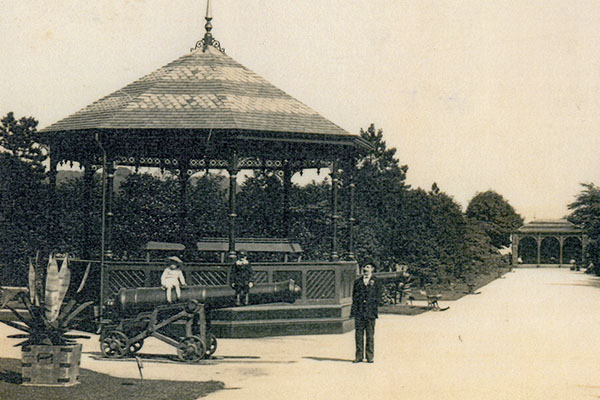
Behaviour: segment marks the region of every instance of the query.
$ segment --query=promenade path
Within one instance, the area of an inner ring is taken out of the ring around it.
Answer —
[[[442,306],[451,305],[446,312],[430,312],[416,316],[381,315],[377,323],[375,364],[353,364],[353,332],[337,335],[294,336],[257,339],[220,339],[215,360],[204,361],[199,365],[187,365],[159,359],[144,359],[144,379],[202,380],[221,380],[227,389],[208,395],[208,400],[265,399],[509,399],[591,399],[600,397],[600,278],[564,269],[518,269],[480,289],[482,294],[465,297],[455,302],[441,302]],[[122,377],[139,378],[135,360],[108,361],[99,359],[97,338],[84,342],[82,367]],[[19,358],[19,351],[7,346],[12,342],[4,337],[14,331],[7,327],[0,327],[0,347],[4,356]],[[146,354],[173,354],[175,350],[150,339],[141,350]]]

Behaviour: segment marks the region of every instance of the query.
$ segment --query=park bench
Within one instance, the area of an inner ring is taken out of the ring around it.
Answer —
[[[241,251],[263,253],[282,253],[284,256],[284,262],[288,262],[288,257],[292,254],[298,256],[296,261],[300,261],[302,250],[300,244],[293,242],[286,238],[237,238],[235,245],[236,251]],[[197,251],[218,252],[221,254],[221,262],[225,262],[225,256],[229,249],[229,243],[227,238],[215,237],[203,238],[197,242]]]
[[[282,253],[284,256],[284,262],[288,262],[289,255],[296,255],[298,263],[301,259],[302,247],[297,243],[293,242],[286,238],[237,238],[235,248],[237,252],[241,251],[261,253]],[[220,253],[221,263],[224,263],[226,255],[229,250],[229,243],[227,238],[215,237],[203,238],[196,243],[197,250],[201,252],[215,252]],[[149,263],[152,253],[161,252],[179,252],[185,250],[185,245],[178,243],[151,241],[145,244],[142,249],[146,251],[146,258]]]
[[[150,262],[152,252],[180,252],[186,249],[185,248],[184,244],[164,242],[150,241],[143,245],[142,249],[146,251],[146,261]]]
[[[427,305],[428,308],[434,311],[444,311],[450,308],[445,306],[444,308],[440,307],[438,301],[442,298],[442,294],[438,291],[433,288],[429,286],[422,290],[418,291],[427,299],[428,304]]]

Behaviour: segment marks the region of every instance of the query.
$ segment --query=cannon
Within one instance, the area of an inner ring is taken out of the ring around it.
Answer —
[[[222,285],[218,286],[187,286],[181,288],[181,297],[173,303],[167,303],[165,290],[153,287],[149,288],[121,289],[115,298],[108,302],[107,318],[101,322],[100,347],[105,357],[122,357],[136,353],[142,348],[145,339],[152,336],[176,348],[179,359],[188,362],[194,362],[212,356],[217,349],[217,339],[210,331],[210,321],[207,317],[210,310],[235,306],[236,300],[235,291],[229,286]],[[279,282],[257,284],[249,291],[249,305],[283,302],[293,303],[301,292],[301,288],[295,284],[293,280]],[[183,324],[185,328],[184,336],[174,335],[167,330],[175,323]]]

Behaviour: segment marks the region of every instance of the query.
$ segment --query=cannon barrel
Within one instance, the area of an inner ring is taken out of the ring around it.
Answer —
[[[159,287],[144,287],[142,288],[124,288],[120,290],[113,304],[115,311],[124,313],[134,311],[148,310],[167,303],[165,290]],[[221,285],[217,286],[185,286],[181,288],[181,298],[174,301],[180,303],[194,301],[204,304],[206,308],[212,309],[232,307],[236,305],[236,293],[229,285]],[[250,289],[249,296],[249,304],[261,304],[283,302],[292,303],[300,296],[301,288],[292,280],[278,282],[257,284]],[[175,293],[171,293],[175,300]]]
[[[379,280],[380,282],[384,284],[396,282],[400,280],[404,276],[402,271],[397,271],[395,272],[377,272],[373,273],[373,276]],[[361,276],[363,275],[357,275],[357,278]]]

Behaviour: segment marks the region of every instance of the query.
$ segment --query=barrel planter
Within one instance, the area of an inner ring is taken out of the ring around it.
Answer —
[[[23,346],[22,351],[22,379],[23,385],[38,386],[72,386],[79,383],[79,368],[81,357],[82,344],[62,345],[37,345]]]

